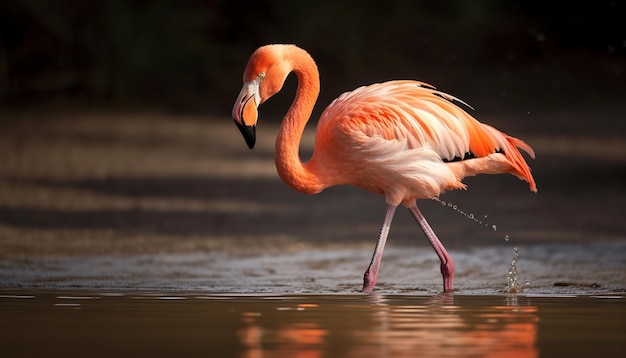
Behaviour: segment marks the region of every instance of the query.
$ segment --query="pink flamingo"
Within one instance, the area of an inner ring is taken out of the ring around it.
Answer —
[[[283,121],[275,144],[275,163],[279,175],[286,184],[302,193],[315,194],[330,186],[348,184],[385,196],[387,207],[381,231],[370,263],[364,275],[363,291],[369,293],[375,287],[384,247],[396,208],[401,204],[407,207],[421,228],[440,259],[444,292],[453,291],[454,262],[416,205],[416,199],[437,198],[443,191],[467,187],[460,181],[465,177],[480,174],[510,173],[529,183],[531,190],[536,192],[536,186],[528,166],[518,148],[524,149],[534,159],[534,151],[527,144],[477,120],[451,102],[463,102],[424,83],[410,80],[392,81],[370,85],[342,94],[325,109],[318,122],[313,155],[308,162],[302,163],[299,156],[299,145],[304,128],[309,119],[318,96],[320,85],[318,69],[312,57],[304,50],[294,45],[269,45],[258,48],[251,56],[243,74],[243,87],[234,105],[232,116],[251,150],[255,143],[255,128],[258,117],[257,107],[279,91],[289,73],[294,71],[299,79],[296,96]]]

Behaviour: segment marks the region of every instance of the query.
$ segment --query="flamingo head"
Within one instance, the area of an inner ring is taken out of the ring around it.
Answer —
[[[259,48],[251,55],[243,75],[243,86],[235,103],[233,108],[232,115],[235,122],[250,149],[254,148],[256,137],[255,129],[258,118],[258,106],[275,94],[281,89],[287,76],[291,70],[287,61],[284,60],[284,52],[288,45],[268,45]]]

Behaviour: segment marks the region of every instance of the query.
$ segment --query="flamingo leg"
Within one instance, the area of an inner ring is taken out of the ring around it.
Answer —
[[[434,250],[437,254],[441,262],[441,271],[443,278],[444,292],[453,292],[453,286],[455,266],[452,258],[448,253],[443,245],[434,232],[417,206],[415,204],[408,208],[414,218],[420,226]]]
[[[376,284],[380,265],[384,248],[390,228],[397,206],[388,204],[383,224],[381,230],[372,258],[371,262],[365,272],[364,277],[363,292],[368,293],[372,292],[373,289]]]

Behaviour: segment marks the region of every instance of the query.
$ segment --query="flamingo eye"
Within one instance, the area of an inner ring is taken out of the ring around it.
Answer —
[[[260,72],[258,75],[258,79],[263,79],[265,76],[265,72]]]

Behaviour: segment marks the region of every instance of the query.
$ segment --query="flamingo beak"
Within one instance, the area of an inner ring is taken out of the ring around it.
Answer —
[[[242,125],[238,123],[236,123],[238,128],[240,131],[246,142],[246,143],[250,149],[253,149],[255,145],[256,137],[256,129],[255,131],[256,126],[250,126]]]
[[[245,82],[243,87],[234,105],[232,113],[233,118],[236,124],[250,149],[253,149],[256,139],[256,132],[255,130],[258,117],[258,113],[257,108],[260,101],[258,81]]]

